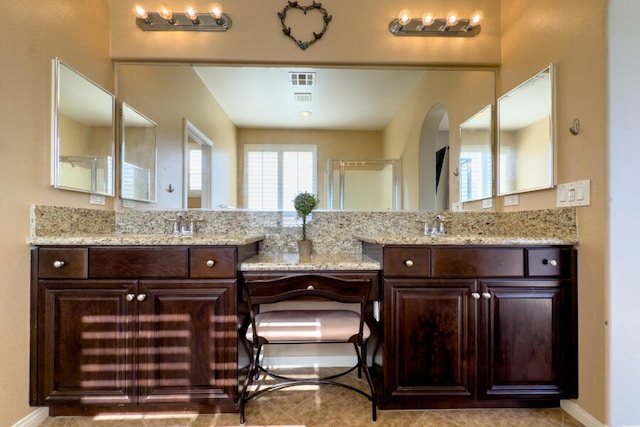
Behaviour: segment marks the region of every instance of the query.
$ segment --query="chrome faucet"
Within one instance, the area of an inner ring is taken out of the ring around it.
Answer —
[[[432,221],[426,220],[419,220],[419,222],[422,222],[424,226],[423,231],[424,236],[432,236],[445,235],[445,228],[444,224],[445,220],[442,215],[438,214]]]
[[[194,219],[180,213],[176,215],[176,218],[165,220],[173,223],[172,227],[172,231],[174,235],[193,235],[196,231],[196,224],[204,220],[200,219]]]

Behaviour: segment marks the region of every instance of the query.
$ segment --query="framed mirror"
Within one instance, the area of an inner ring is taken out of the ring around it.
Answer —
[[[488,105],[465,121],[459,126],[460,138],[459,172],[460,194],[460,202],[466,202],[491,198],[493,194],[493,158],[492,105]]]
[[[109,196],[114,196],[114,161],[115,143],[114,120],[115,96],[64,63],[56,57],[53,61],[52,98],[52,185],[56,188]]]
[[[120,195],[122,199],[133,200],[145,202],[155,202],[156,198],[156,123],[142,114],[125,102],[121,102],[120,132],[122,160],[121,165],[121,181]]]
[[[497,169],[498,173],[498,196],[550,188],[555,185],[555,134],[554,103],[554,65],[549,66],[498,99],[497,109],[498,143]]]

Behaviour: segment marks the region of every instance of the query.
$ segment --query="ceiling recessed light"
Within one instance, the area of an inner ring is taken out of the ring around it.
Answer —
[[[312,112],[308,111],[302,111],[300,114],[300,116],[304,118],[308,118],[312,116]]]

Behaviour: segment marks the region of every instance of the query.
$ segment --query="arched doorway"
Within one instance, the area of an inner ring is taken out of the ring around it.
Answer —
[[[440,104],[434,104],[426,115],[421,128],[419,147],[419,210],[449,210],[449,131],[448,114],[446,108]]]

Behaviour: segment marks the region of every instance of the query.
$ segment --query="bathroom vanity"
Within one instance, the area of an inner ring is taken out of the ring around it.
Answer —
[[[382,305],[383,355],[380,365],[382,376],[379,409],[557,406],[560,399],[577,398],[577,254],[574,246],[556,245],[444,245],[436,240],[431,245],[406,245],[399,239],[390,239],[363,244],[363,252],[382,263],[383,285]]]
[[[101,246],[93,245],[39,246],[32,248],[31,360],[30,405],[49,406],[51,415],[85,414],[109,411],[196,410],[200,412],[233,412],[237,396],[237,265],[258,252],[258,242],[248,239],[231,245],[190,245],[183,240],[181,245],[159,246]]]
[[[434,237],[412,232],[402,235],[382,234],[419,226],[424,213],[320,213],[313,219],[325,229],[316,241],[319,253],[307,261],[286,250],[296,244],[282,239],[288,230],[268,228],[278,221],[280,213],[253,216],[244,212],[201,212],[208,230],[187,237],[161,233],[171,212],[110,212],[39,207],[33,209],[31,247],[31,340],[30,405],[49,406],[51,415],[87,414],[112,411],[137,413],[159,411],[236,412],[238,385],[246,355],[240,339],[244,319],[242,279],[276,278],[291,275],[318,274],[370,278],[375,285],[368,317],[373,333],[368,346],[369,364],[377,387],[379,409],[558,406],[561,399],[577,398],[577,241],[574,210],[536,211],[498,214],[448,213],[448,235]],[[503,238],[511,229],[532,237]],[[479,224],[488,235],[473,235]],[[223,230],[233,230],[238,235],[225,236]]]

